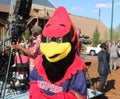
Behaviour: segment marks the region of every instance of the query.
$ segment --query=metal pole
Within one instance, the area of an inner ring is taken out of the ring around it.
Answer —
[[[113,29],[113,20],[114,8],[114,0],[112,0],[112,7],[111,20],[111,25],[110,38],[110,43],[112,43],[112,39]]]
[[[99,19],[100,21],[101,13],[101,9],[99,7]]]

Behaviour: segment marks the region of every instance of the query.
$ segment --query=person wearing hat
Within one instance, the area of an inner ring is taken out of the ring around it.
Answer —
[[[34,64],[34,59],[38,56],[40,55],[40,49],[39,51],[41,39],[42,29],[40,26],[34,26],[31,30],[31,38],[30,43],[28,49],[23,47],[24,46],[16,45],[12,45],[13,48],[18,49],[22,51],[27,55],[29,56],[29,70],[32,71],[32,69],[33,69],[35,65]]]
[[[34,26],[31,30],[33,38],[34,37],[37,37],[40,33],[41,35],[42,29],[40,26]]]
[[[100,76],[99,82],[100,81],[98,89],[100,92],[103,92],[104,86],[107,79],[108,74],[110,74],[110,69],[109,62],[110,56],[109,58],[108,48],[106,44],[107,43],[103,43],[100,45],[101,49],[101,50],[98,54],[98,72]]]

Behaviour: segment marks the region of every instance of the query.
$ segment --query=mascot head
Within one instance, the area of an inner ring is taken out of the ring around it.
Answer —
[[[58,7],[53,15],[49,20],[44,27],[42,34],[40,46],[40,49],[43,54],[42,57],[43,61],[42,64],[44,68],[46,73],[49,80],[53,83],[60,81],[64,76],[66,72],[66,70],[70,67],[73,62],[75,58],[75,56],[77,52],[77,46],[78,48],[77,39],[77,35],[76,28],[73,24],[69,16],[69,15],[64,7]]]
[[[64,7],[58,7],[53,15],[46,24],[43,30],[42,35],[42,41],[40,45],[40,49],[43,54],[49,62],[56,62],[61,60],[68,56],[71,52],[75,54],[77,49],[77,36],[76,29],[71,20],[69,16],[69,15]]]

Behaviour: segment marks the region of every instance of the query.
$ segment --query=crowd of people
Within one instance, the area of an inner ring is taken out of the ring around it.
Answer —
[[[111,75],[112,70],[115,70],[113,71],[117,70],[117,66],[118,52],[118,48],[116,43],[115,42],[114,40],[110,45],[110,42],[108,46],[106,43],[102,43],[101,46],[100,44],[101,50],[98,54],[98,72],[100,76],[100,80],[99,81],[100,83],[98,89],[99,91],[104,92],[104,88],[108,75]]]

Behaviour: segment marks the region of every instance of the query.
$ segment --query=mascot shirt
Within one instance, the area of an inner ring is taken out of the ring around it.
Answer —
[[[34,97],[34,94],[36,97],[36,93],[39,92],[39,95],[37,96],[44,97],[49,97],[49,94],[51,97],[51,95],[58,95],[58,97],[54,98],[56,99],[56,98],[59,99],[61,96],[65,97],[64,94],[65,93],[67,92],[68,93],[66,97],[73,97],[69,99],[75,99],[76,99],[75,94],[75,92],[79,93],[84,99],[86,99],[87,93],[86,93],[87,91],[86,86],[86,82],[85,78],[84,71],[80,70],[76,70],[76,74],[74,71],[74,74],[70,74],[72,78],[69,78],[70,76],[64,77],[65,78],[60,81],[60,82],[53,84],[47,79],[44,69],[42,65],[38,63],[43,63],[39,61],[37,64],[39,64],[39,66],[35,67],[31,73],[30,78],[30,85],[32,86],[30,90],[30,97]],[[71,70],[67,72],[65,73],[67,74],[71,73],[75,70],[71,71]],[[72,70],[74,68],[76,68],[73,62],[73,68],[71,65]],[[39,57],[35,60],[41,60],[41,57]],[[44,98],[47,99],[54,99],[53,96],[52,98]],[[61,98],[63,99],[67,99],[69,98]],[[32,99],[36,99],[34,98],[29,98]],[[57,94],[62,94],[60,95]],[[44,96],[43,94],[44,92]],[[77,61],[77,58],[76,59]],[[36,87],[38,88],[35,88]],[[43,96],[40,96],[41,95]]]

